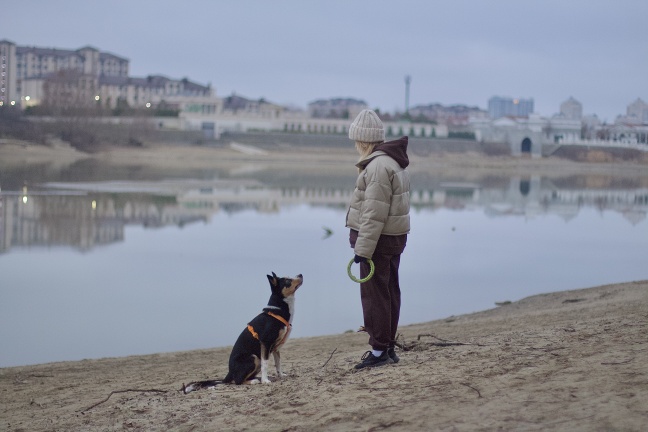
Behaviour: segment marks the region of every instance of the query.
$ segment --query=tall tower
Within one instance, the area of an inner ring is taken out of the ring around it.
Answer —
[[[406,88],[405,101],[405,116],[409,115],[409,98],[410,88],[411,76],[406,74],[405,79]]]

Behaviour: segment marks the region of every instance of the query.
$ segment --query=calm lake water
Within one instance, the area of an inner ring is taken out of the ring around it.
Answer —
[[[231,345],[247,322],[265,306],[270,292],[265,274],[304,275],[304,284],[297,294],[293,337],[333,334],[357,329],[362,323],[358,286],[346,275],[346,265],[353,256],[344,224],[346,207],[355,175],[338,178],[324,176],[302,179],[287,175],[276,177],[261,169],[175,175],[171,181],[159,175],[112,175],[93,166],[91,175],[41,171],[22,188],[25,171],[1,176],[0,211],[0,367],[59,361],[153,353]],[[489,178],[476,181],[418,176],[413,177],[412,231],[401,263],[402,325],[492,308],[495,302],[518,300],[530,295],[648,278],[645,253],[648,246],[648,191],[629,182],[593,182],[577,177],[550,180],[539,177],[517,178]]]

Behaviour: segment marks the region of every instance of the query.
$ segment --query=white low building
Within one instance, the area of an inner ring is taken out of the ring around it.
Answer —
[[[475,139],[479,142],[501,142],[508,143],[514,156],[527,153],[534,157],[540,157],[543,144],[555,144],[572,142],[580,139],[581,133],[581,121],[567,118],[560,115],[550,118],[546,118],[536,114],[532,114],[528,117],[503,117],[495,120],[484,118],[471,119],[470,123],[475,135]]]
[[[257,101],[245,100],[241,102],[244,98],[237,98],[237,104],[223,103],[223,99],[200,97],[177,99],[184,101],[178,104],[180,121],[180,127],[184,130],[202,130],[206,138],[218,138],[222,133],[231,132],[239,133],[265,131],[274,131],[317,134],[346,134],[352,120],[339,118],[312,118],[304,111],[289,110],[281,106],[261,100]],[[406,135],[413,137],[430,138],[437,137],[442,138],[448,136],[448,129],[446,125],[438,125],[427,123],[403,122],[389,122],[384,122],[387,137],[394,137]]]

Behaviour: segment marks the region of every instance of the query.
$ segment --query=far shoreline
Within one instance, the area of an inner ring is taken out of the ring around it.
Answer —
[[[301,165],[310,168],[326,165],[326,169],[347,169],[358,157],[353,146],[346,137],[321,136],[327,139],[318,145],[318,136],[305,136],[309,144],[282,143],[280,138],[267,135],[271,143],[255,147],[265,135],[249,135],[244,145],[237,142],[247,135],[238,136],[226,137],[212,144],[170,143],[149,142],[140,147],[108,145],[101,146],[96,152],[90,153],[81,152],[61,140],[49,146],[11,139],[3,139],[0,145],[0,161],[6,166],[51,163],[58,165],[70,164],[83,160],[91,160],[115,166],[142,165],[162,168],[166,167],[205,168],[242,163],[274,163],[289,164],[297,169]],[[411,147],[408,151],[411,163],[409,169],[413,171],[433,171],[474,170],[487,173],[536,174],[549,176],[573,174],[578,175],[592,174],[632,176],[648,176],[648,152],[638,160],[623,160],[610,149],[583,149],[584,153],[570,156],[581,158],[581,160],[553,156],[536,158],[499,154],[489,155],[480,151],[479,143],[469,142],[452,144],[456,141],[440,142],[430,149]],[[333,148],[326,146],[333,138],[336,144]]]

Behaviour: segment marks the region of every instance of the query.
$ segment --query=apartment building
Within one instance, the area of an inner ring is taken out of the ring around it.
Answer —
[[[531,98],[527,99],[504,97],[494,96],[489,99],[488,104],[488,109],[489,115],[492,119],[496,119],[507,116],[518,117],[527,117],[534,112],[534,100]]]
[[[473,107],[458,104],[447,106],[437,103],[425,105],[417,105],[409,110],[410,116],[414,119],[419,120],[423,119],[441,124],[445,124],[451,126],[468,126],[470,118],[482,118],[488,116],[487,112],[475,106]]]
[[[349,98],[333,98],[331,99],[325,99],[317,100],[308,104],[308,110],[310,117],[315,118],[351,119],[353,119],[364,109],[368,108],[366,101]]]
[[[55,105],[60,104],[81,103],[81,106],[92,104],[107,108],[115,108],[121,105],[138,108],[155,106],[168,98],[207,96],[213,96],[213,91],[210,86],[204,86],[190,81],[186,78],[178,80],[156,75],[141,78],[129,77],[129,59],[88,46],[74,50],[25,46],[18,46],[9,40],[1,40],[0,45],[0,65],[2,69],[0,99],[1,104],[16,104],[24,107],[46,103]],[[68,100],[61,100],[79,83],[83,83],[83,87]],[[51,91],[52,87],[59,90]],[[64,83],[67,78],[70,82]]]

